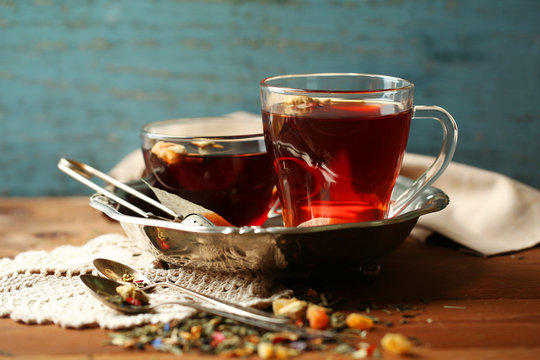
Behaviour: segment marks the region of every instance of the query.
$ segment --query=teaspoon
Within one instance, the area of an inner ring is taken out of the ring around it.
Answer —
[[[172,210],[155,200],[151,198],[132,187],[127,185],[96,169],[84,163],[65,158],[61,158],[58,163],[58,168],[65,173],[107,198],[112,200],[117,203],[145,218],[179,222],[184,224],[211,227],[216,226],[208,219],[200,214],[189,214],[184,217],[177,214]],[[93,176],[130,194],[160,210],[168,214],[169,218],[163,217],[146,211],[142,209],[111,191],[91,181]]]
[[[94,297],[107,306],[112,308],[120,312],[132,314],[150,312],[158,307],[168,305],[180,305],[189,307],[212,314],[237,321],[266,330],[279,332],[284,331],[289,331],[304,337],[321,337],[326,339],[339,340],[353,340],[347,336],[330,331],[324,331],[307,328],[302,328],[294,325],[273,323],[266,321],[262,321],[221,310],[198,303],[186,301],[170,301],[145,305],[134,305],[127,303],[119,303],[111,300],[118,297],[116,288],[124,284],[109,279],[87,274],[84,274],[79,276],[83,283]]]
[[[236,314],[236,315],[251,318],[255,320],[268,322],[275,324],[285,324],[289,320],[285,318],[280,318],[272,316],[261,310],[245,307],[209,296],[194,291],[174,283],[168,282],[158,282],[152,283],[146,276],[134,269],[126,265],[109,259],[98,258],[93,261],[94,266],[101,275],[111,280],[125,283],[123,277],[127,275],[133,279],[132,283],[140,284],[139,288],[144,291],[150,290],[156,287],[162,286],[174,288],[189,296],[202,300],[211,305],[215,306],[224,311]]]

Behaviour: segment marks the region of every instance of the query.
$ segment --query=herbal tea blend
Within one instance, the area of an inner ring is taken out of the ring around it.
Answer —
[[[319,337],[302,337],[295,333],[285,331],[281,332],[269,332],[241,324],[231,320],[202,313],[183,321],[175,321],[163,324],[148,325],[123,332],[110,334],[110,344],[131,348],[144,349],[148,346],[158,350],[178,354],[195,351],[208,354],[218,354],[225,357],[243,357],[257,354],[261,359],[284,359],[312,351],[329,351],[356,359],[370,357],[376,358],[381,357],[383,351],[398,355],[409,354],[413,349],[414,341],[398,333],[386,333],[381,339],[380,344],[370,343],[365,340],[368,331],[382,323],[377,317],[369,315],[369,307],[365,309],[366,314],[355,312],[344,313],[322,306],[322,302],[328,305],[325,294],[320,294],[320,301],[313,303],[306,297],[302,300],[297,298],[277,299],[272,304],[273,314],[288,317],[290,321],[299,326],[330,330],[349,335],[356,334],[356,339],[337,344]],[[388,308],[400,312],[406,312],[413,307],[398,305]],[[309,299],[314,300],[319,294],[309,288]],[[386,323],[386,327],[393,326]]]

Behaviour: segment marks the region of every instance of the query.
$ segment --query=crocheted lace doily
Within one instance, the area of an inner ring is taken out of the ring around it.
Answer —
[[[289,290],[274,284],[271,279],[258,274],[248,273],[222,273],[180,268],[165,270],[148,268],[154,259],[148,254],[139,250],[129,238],[118,234],[108,234],[92,239],[82,246],[65,245],[50,251],[31,251],[20,253],[13,259],[6,258],[0,259],[0,317],[9,317],[14,320],[34,324],[54,323],[60,326],[76,328],[94,326],[111,329],[125,328],[148,323],[166,322],[191,316],[196,311],[188,307],[176,305],[158,308],[152,313],[129,315],[122,314],[103,305],[86,290],[79,278],[80,274],[91,274],[98,275],[92,264],[93,258],[107,258],[124,263],[142,272],[152,281],[171,281],[196,291],[238,304],[260,307],[266,306],[274,299],[291,294]],[[179,291],[169,288],[158,288],[148,294],[152,303],[170,300],[188,300]]]

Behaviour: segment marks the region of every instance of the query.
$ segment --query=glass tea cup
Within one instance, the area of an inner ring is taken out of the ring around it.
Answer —
[[[267,157],[260,119],[216,117],[214,118],[191,118],[171,120],[152,123],[143,127],[141,133],[142,147],[146,169],[152,185],[181,197],[215,212],[235,226],[257,226],[264,223],[275,197],[273,193],[274,185],[271,163]]]
[[[439,106],[413,106],[413,83],[403,79],[384,75],[325,73],[275,76],[261,80],[260,86],[264,133],[267,151],[274,166],[279,197],[285,226],[305,226],[380,220],[392,217],[401,213],[419,193],[441,175],[452,159],[457,141],[457,126],[451,115]],[[441,151],[432,165],[395,201],[390,202],[390,197],[400,169],[408,139],[411,120],[433,118],[443,126],[443,137]]]

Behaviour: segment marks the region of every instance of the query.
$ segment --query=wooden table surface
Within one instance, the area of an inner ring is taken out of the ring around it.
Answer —
[[[419,342],[414,351],[414,359],[540,359],[540,247],[517,253],[487,258],[473,256],[462,251],[452,243],[442,240],[423,244],[410,237],[397,251],[377,261],[382,269],[380,275],[370,282],[355,275],[325,280],[305,280],[316,290],[329,292],[342,299],[341,306],[353,309],[364,304],[380,310],[372,310],[372,315],[378,316],[382,322],[367,334],[366,342],[376,343],[387,331],[415,337]],[[88,197],[63,197],[57,198],[0,198],[0,257],[12,257],[22,251],[38,249],[50,250],[60,245],[71,244],[79,245],[100,234],[112,232],[122,232],[120,226],[88,206]],[[110,331],[94,328],[78,330],[61,328],[54,325],[27,325],[5,318],[0,320],[0,358],[89,359],[161,359],[178,357],[150,350],[143,351],[129,350],[105,344]],[[414,307],[403,324],[403,312],[382,310],[401,303]],[[340,358],[334,353],[310,353],[298,357],[302,359]],[[208,358],[212,357],[186,353],[183,359]],[[385,353],[383,358],[395,358]]]

